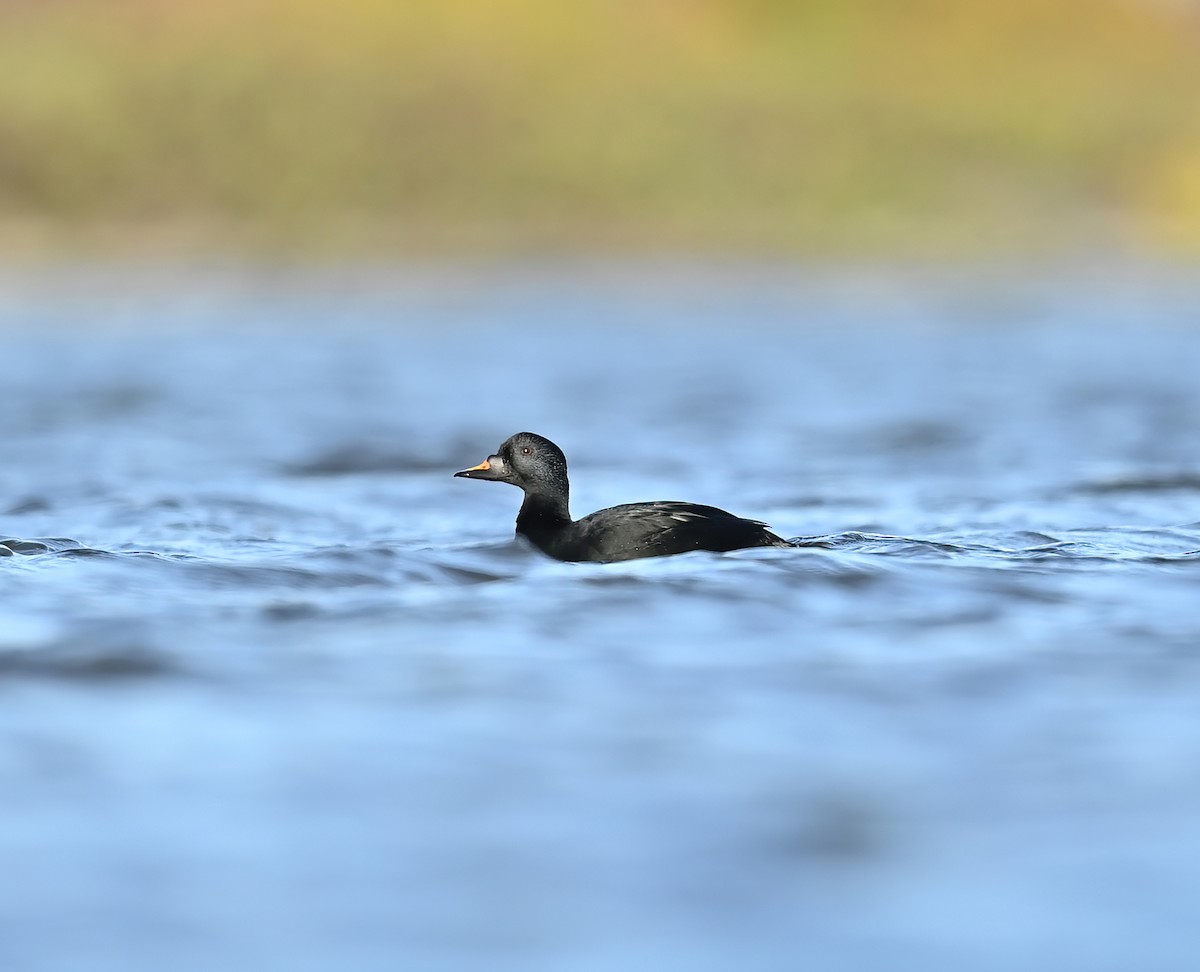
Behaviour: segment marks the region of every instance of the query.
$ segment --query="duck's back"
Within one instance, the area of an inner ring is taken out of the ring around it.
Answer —
[[[553,537],[536,540],[545,552],[562,560],[614,562],[640,558],[671,555],[696,550],[720,552],[758,546],[789,546],[788,542],[772,533],[764,523],[739,517],[718,508],[684,502],[661,501],[620,505],[599,511],[567,525]]]

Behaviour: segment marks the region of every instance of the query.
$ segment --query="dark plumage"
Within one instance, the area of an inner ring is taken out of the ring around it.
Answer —
[[[787,541],[770,532],[762,522],[744,519],[714,507],[681,502],[665,501],[628,504],[601,510],[574,522],[569,514],[569,485],[565,455],[555,444],[538,434],[523,432],[510,437],[496,452],[477,466],[458,472],[454,476],[504,482],[519,486],[526,494],[516,521],[516,531],[548,555],[562,561],[612,562],[676,554],[694,550],[723,551],[762,546],[791,546]]]

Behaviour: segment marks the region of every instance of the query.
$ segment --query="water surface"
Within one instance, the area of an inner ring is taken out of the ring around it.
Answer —
[[[646,968],[897,968],[1194,969],[1200,904],[1200,290],[1163,274],[1076,274],[1030,279],[672,267],[643,270],[549,266],[421,273],[378,269],[319,274],[62,270],[6,277],[2,291],[0,545],[0,966],[11,969]],[[604,565],[556,564],[512,541],[515,489],[449,478],[522,428],[554,438],[571,460],[574,514],[629,500],[684,498],[762,519],[805,546]]]

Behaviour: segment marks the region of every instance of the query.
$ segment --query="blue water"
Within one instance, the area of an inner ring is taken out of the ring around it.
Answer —
[[[638,969],[1195,969],[1200,948],[1200,287],[1165,271],[1074,272],[1039,276],[660,265],[645,268],[564,265],[318,271],[69,267],[7,274],[0,283],[0,538],[0,706],[0,968],[13,970]],[[672,498],[724,506],[807,545],[606,565],[552,563],[512,540],[516,489],[450,478],[523,428],[554,438],[570,458],[575,515],[620,502]]]

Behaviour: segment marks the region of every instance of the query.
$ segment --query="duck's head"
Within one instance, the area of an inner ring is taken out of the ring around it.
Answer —
[[[501,445],[498,450],[476,466],[457,472],[453,476],[510,483],[528,492],[568,495],[567,462],[561,449],[545,437],[529,432],[521,432],[512,436]]]

